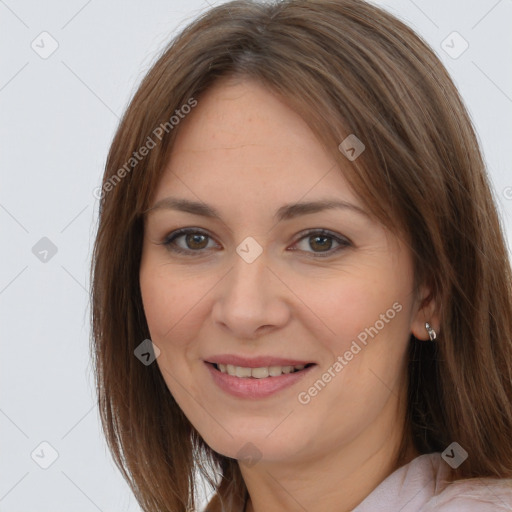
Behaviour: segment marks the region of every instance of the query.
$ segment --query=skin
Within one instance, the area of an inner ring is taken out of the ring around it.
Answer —
[[[407,245],[372,218],[350,209],[331,209],[275,223],[272,217],[278,207],[301,200],[340,199],[365,209],[342,175],[348,160],[337,162],[326,153],[305,122],[266,87],[247,79],[221,79],[200,98],[197,106],[180,124],[175,147],[151,204],[170,196],[202,201],[220,210],[222,221],[166,208],[153,209],[146,214],[140,282],[144,308],[153,343],[162,351],[156,361],[171,392],[182,410],[210,447],[226,456],[239,459],[249,441],[257,448],[256,463],[238,462],[250,495],[248,512],[306,511],[350,511],[395,469],[393,461],[402,437],[406,384],[406,353],[410,334],[426,340],[425,320],[438,330],[434,301],[423,303],[430,290],[423,288],[414,295],[412,257]],[[213,382],[203,360],[220,353],[290,357],[317,363],[310,375],[297,384],[262,400],[238,398],[225,394]],[[396,302],[402,307],[307,405],[299,403],[297,394],[308,390],[365,329],[373,325]],[[189,254],[177,254],[161,243],[173,232],[186,226],[208,232],[208,238],[182,236],[173,242]],[[264,252],[249,264],[234,249],[248,237],[254,237]],[[351,242],[346,245],[302,233],[309,229],[325,229]],[[408,460],[418,455],[411,446]],[[331,255],[322,258],[324,246]]]

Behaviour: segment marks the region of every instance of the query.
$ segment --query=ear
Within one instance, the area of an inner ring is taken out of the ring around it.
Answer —
[[[411,331],[415,338],[422,340],[429,340],[429,335],[425,325],[427,321],[437,334],[439,336],[440,328],[440,318],[438,305],[434,299],[433,294],[430,288],[426,286],[421,286],[415,306],[416,310],[413,316],[411,327]]]

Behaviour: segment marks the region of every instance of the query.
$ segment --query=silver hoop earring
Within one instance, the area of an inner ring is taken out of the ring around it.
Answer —
[[[430,325],[427,321],[425,324],[425,327],[428,333],[430,340],[430,341],[434,341],[437,337],[437,335],[435,331]]]

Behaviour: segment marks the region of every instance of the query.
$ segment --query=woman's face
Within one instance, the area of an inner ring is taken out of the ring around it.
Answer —
[[[181,123],[174,149],[151,206],[159,205],[147,213],[140,276],[142,298],[152,340],[161,352],[156,361],[173,397],[209,446],[225,456],[248,460],[300,462],[312,457],[326,456],[340,450],[362,457],[401,437],[401,421],[404,411],[398,400],[404,397],[406,350],[411,332],[424,339],[424,317],[413,294],[413,268],[409,249],[366,214],[362,203],[351,191],[338,164],[324,150],[302,119],[263,87],[252,81],[222,81],[207,91],[189,115]],[[342,202],[338,208],[298,207],[301,203]],[[178,208],[180,200],[200,203],[204,208]],[[311,365],[291,374],[291,366],[298,364]],[[352,165],[347,158],[341,166]],[[214,210],[218,216],[205,215]]]

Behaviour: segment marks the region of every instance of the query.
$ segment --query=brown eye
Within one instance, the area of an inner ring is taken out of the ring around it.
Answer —
[[[212,238],[205,232],[195,229],[189,229],[183,229],[172,233],[166,237],[162,244],[166,246],[171,251],[178,253],[185,253],[193,255],[196,253],[200,253],[204,250],[209,248],[208,243]],[[177,243],[178,240],[182,240],[181,243]]]
[[[308,232],[294,244],[296,246],[302,243],[305,247],[298,249],[302,252],[310,253],[314,257],[327,257],[332,255],[345,248],[352,246],[352,243],[347,239],[325,230],[313,230]],[[212,249],[208,245],[209,242],[214,240],[207,233],[197,229],[188,228],[176,231],[168,235],[162,243],[172,252],[194,256],[200,255],[207,249]],[[181,240],[180,244],[177,240]]]
[[[328,231],[324,230],[317,230],[315,231],[311,231],[305,234],[295,245],[302,243],[303,247],[301,251],[312,253],[313,257],[324,257],[332,255],[337,252],[352,245],[348,239],[335,235]],[[308,251],[308,247],[314,250]],[[333,250],[333,244],[338,244],[335,246]]]
[[[182,236],[186,237],[184,239],[187,246],[191,249],[202,249],[206,247],[205,243],[204,242],[207,237],[206,235],[200,234],[187,234]]]
[[[309,242],[311,247],[313,248],[317,247],[321,252],[327,251],[331,248],[333,243],[333,239],[331,237],[325,236],[320,236],[316,235],[316,236],[309,237]]]

